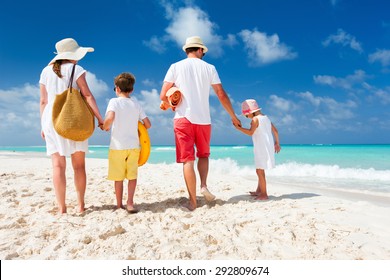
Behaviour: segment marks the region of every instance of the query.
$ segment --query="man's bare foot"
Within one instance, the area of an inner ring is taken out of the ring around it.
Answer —
[[[185,208],[190,211],[194,211],[197,207],[192,205],[188,202],[187,202],[180,205],[184,208]]]
[[[255,191],[256,192],[251,191],[248,193],[252,196],[257,196],[255,197],[259,196],[259,193]]]
[[[202,187],[201,190],[201,194],[205,197],[206,201],[210,202],[214,200],[215,200],[216,196],[210,193],[208,189],[206,187]]]
[[[269,198],[267,194],[260,194],[254,199],[257,200],[268,200]]]

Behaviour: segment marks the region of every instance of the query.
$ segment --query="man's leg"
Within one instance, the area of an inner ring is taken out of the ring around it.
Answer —
[[[189,202],[188,209],[192,211],[196,209],[197,205],[196,196],[196,176],[194,168],[194,161],[190,161],[183,163],[183,171],[184,177],[189,195]]]

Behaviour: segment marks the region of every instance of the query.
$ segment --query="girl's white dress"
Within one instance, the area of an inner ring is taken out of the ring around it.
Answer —
[[[67,89],[73,65],[72,63],[67,63],[60,66],[63,77],[59,78],[54,72],[51,65],[46,66],[41,72],[39,83],[44,85],[48,94],[48,103],[43,112],[41,119],[41,126],[45,136],[47,155],[51,155],[58,152],[61,156],[69,156],[78,151],[88,152],[88,140],[82,141],[75,141],[64,138],[62,136],[58,135],[53,126],[52,117],[52,110],[54,101],[56,95],[61,93]],[[80,66],[76,65],[73,81],[73,87],[79,90],[76,80],[86,71]]]
[[[256,169],[270,169],[275,167],[275,155],[274,157],[275,152],[274,141],[272,133],[271,122],[267,116],[263,115],[259,115],[254,117],[258,119],[259,125],[252,136],[253,143],[254,149],[254,153],[255,165]]]

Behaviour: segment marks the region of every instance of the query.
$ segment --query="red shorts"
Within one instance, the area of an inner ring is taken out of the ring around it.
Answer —
[[[176,148],[176,162],[181,163],[195,160],[195,155],[194,144],[197,150],[196,156],[199,158],[205,158],[209,157],[210,153],[211,124],[201,125],[193,124],[185,118],[174,119],[174,129]]]

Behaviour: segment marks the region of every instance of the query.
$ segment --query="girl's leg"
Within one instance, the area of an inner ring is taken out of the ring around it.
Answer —
[[[61,215],[62,214],[66,213],[67,211],[65,200],[66,196],[66,178],[65,174],[66,168],[66,159],[64,156],[60,156],[59,153],[56,153],[51,156],[52,160],[53,174],[53,183],[55,191],[56,199],[58,207],[58,211]]]
[[[123,195],[123,181],[115,181],[114,185],[115,187],[115,192],[117,204],[117,209],[124,208],[122,203]]]
[[[78,212],[81,213],[85,211],[85,200],[84,202],[86,187],[86,181],[85,160],[85,153],[83,152],[77,152],[71,155],[73,169],[74,171],[74,182],[77,195],[78,205]]]
[[[258,176],[258,186],[257,191],[260,191],[257,196],[256,199],[259,200],[267,200],[268,198],[266,186],[266,182],[265,173],[264,169],[256,169],[256,172]]]

